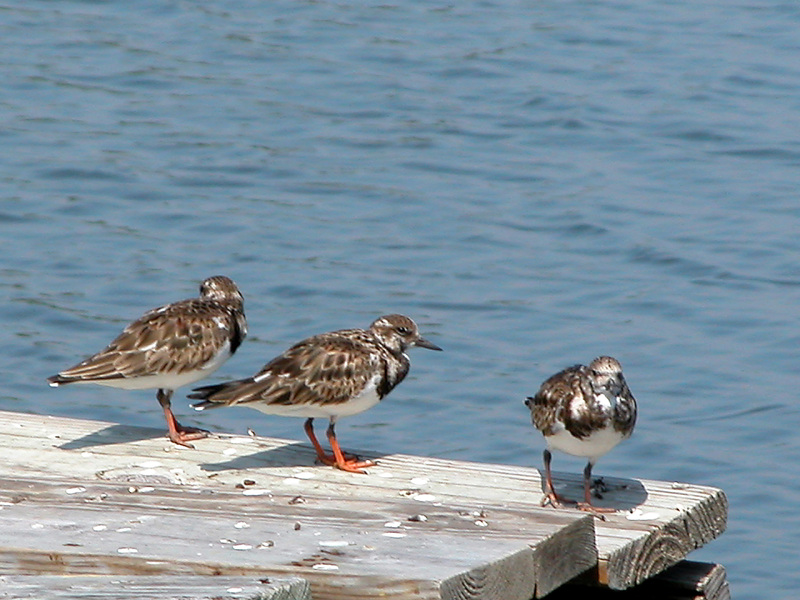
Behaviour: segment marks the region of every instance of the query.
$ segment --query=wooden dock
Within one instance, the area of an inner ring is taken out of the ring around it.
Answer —
[[[298,442],[259,437],[220,435],[197,441],[194,451],[168,443],[162,431],[113,424],[0,411],[0,448],[6,458],[0,462],[0,574],[9,590],[22,590],[17,597],[43,597],[23,592],[49,585],[53,598],[81,597],[75,587],[112,594],[122,579],[150,589],[167,590],[183,584],[184,597],[297,599],[352,598],[484,598],[525,600],[546,595],[569,582],[621,590],[636,586],[682,561],[686,555],[724,532],[728,505],[722,490],[697,485],[605,478],[608,491],[598,504],[623,509],[600,520],[579,511],[539,507],[542,486],[538,470],[410,456],[363,454],[380,462],[364,476],[315,464],[313,449]],[[577,498],[582,487],[579,475],[556,474],[556,484]]]

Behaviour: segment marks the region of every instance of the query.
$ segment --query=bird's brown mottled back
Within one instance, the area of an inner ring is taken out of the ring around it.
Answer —
[[[201,283],[202,297],[180,301],[149,311],[126,327],[106,348],[76,365],[50,378],[51,384],[62,384],[80,381],[97,381],[151,376],[157,374],[180,374],[196,370],[213,360],[225,345],[230,344],[230,354],[235,352],[247,334],[247,327],[243,309],[243,299],[236,285],[227,277],[216,276]]]

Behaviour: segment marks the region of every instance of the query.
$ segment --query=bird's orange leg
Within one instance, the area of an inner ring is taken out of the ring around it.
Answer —
[[[318,459],[324,464],[331,466],[336,465],[336,457],[326,454],[317,439],[314,432],[313,425],[313,418],[308,418],[304,425],[305,432],[312,443],[317,454]]]
[[[195,448],[188,441],[207,437],[209,433],[208,431],[192,427],[186,427],[179,424],[171,410],[171,401],[172,391],[168,390],[159,389],[157,393],[157,398],[163,409],[168,428],[168,437],[173,443],[190,448]]]
[[[584,470],[584,502],[577,503],[577,508],[583,511],[593,513],[602,518],[601,513],[612,513],[616,512],[616,509],[608,507],[598,507],[592,504],[591,499],[591,480],[592,464],[590,460]]]
[[[327,432],[327,436],[335,457],[335,466],[340,469],[345,471],[357,473],[365,473],[364,468],[375,466],[375,462],[368,460],[364,461],[360,461],[357,456],[349,455],[345,455],[342,451],[337,440],[334,428],[335,420],[331,419]]]
[[[555,508],[560,508],[564,503],[569,504],[576,504],[576,502],[568,499],[556,493],[553,484],[551,472],[551,462],[552,456],[549,450],[545,448],[543,455],[545,470],[545,495],[540,505],[545,506],[549,504]]]

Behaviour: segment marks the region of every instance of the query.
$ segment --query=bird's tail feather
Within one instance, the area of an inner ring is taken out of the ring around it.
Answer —
[[[239,380],[204,386],[193,389],[191,393],[186,396],[190,399],[202,401],[191,405],[196,410],[200,411],[213,408],[221,407],[230,404],[231,396],[228,392],[238,388],[241,384],[250,382],[252,379]]]
[[[57,374],[47,378],[48,383],[52,387],[58,387],[59,385],[63,385],[69,383],[73,381],[72,379],[63,377],[59,374]]]

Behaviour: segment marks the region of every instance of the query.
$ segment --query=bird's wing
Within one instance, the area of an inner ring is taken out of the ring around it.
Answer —
[[[332,405],[344,403],[361,392],[380,369],[380,362],[370,348],[360,340],[333,332],[309,338],[295,345],[268,363],[254,376],[244,380],[197,389],[189,397],[217,404],[234,405],[253,403],[263,403],[267,405]]]
[[[55,376],[61,383],[129,378],[160,374],[178,374],[199,369],[211,361],[226,347],[238,346],[246,333],[233,310],[220,304],[194,299],[153,309],[126,327],[121,334],[103,350]]]

